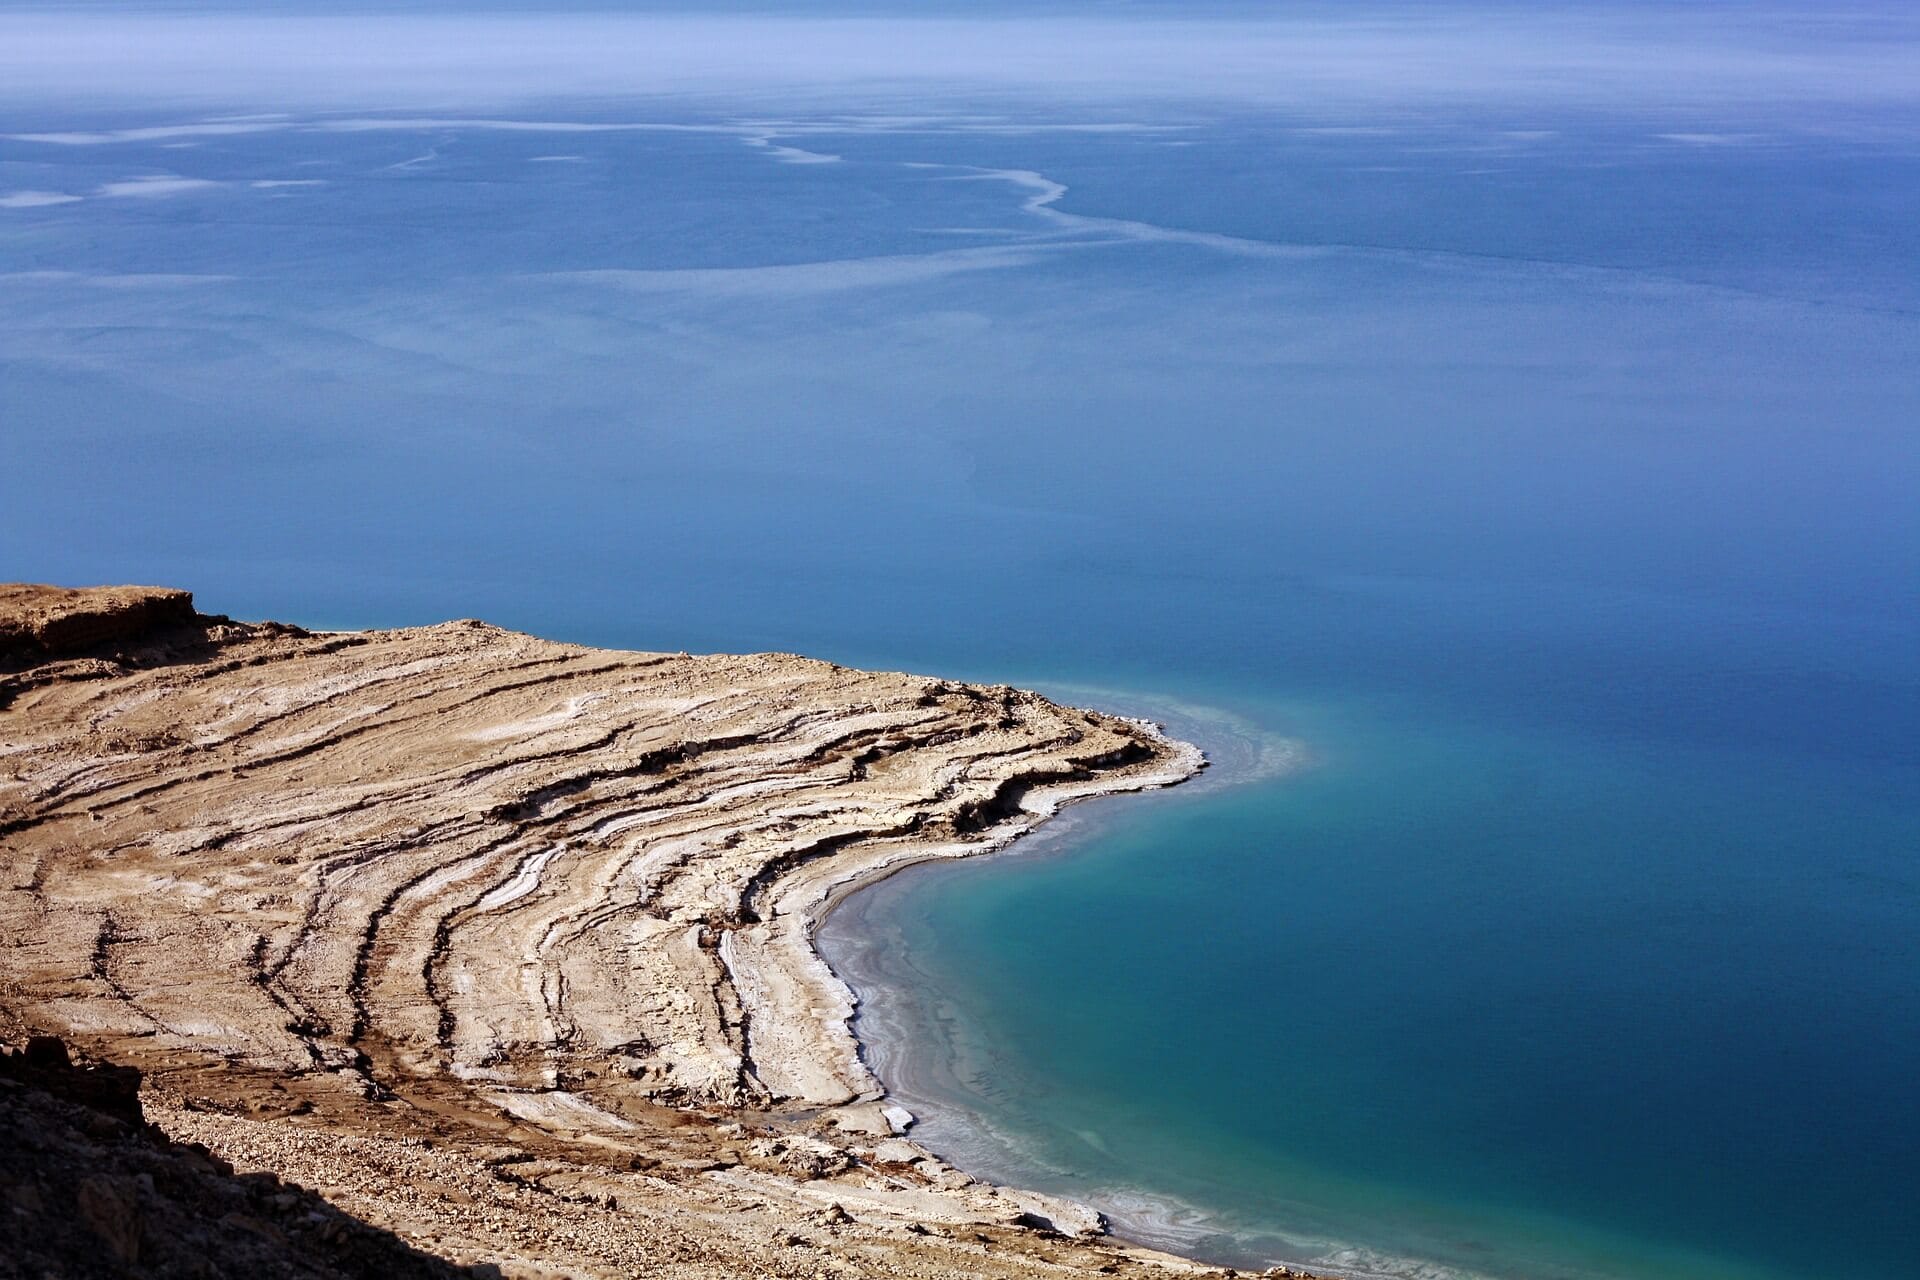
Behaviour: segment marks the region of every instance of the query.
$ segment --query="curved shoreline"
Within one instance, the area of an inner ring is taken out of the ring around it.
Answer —
[[[920,1140],[941,1156],[1000,1185],[1029,1187],[1085,1205],[1097,1213],[1115,1237],[1146,1248],[1225,1267],[1312,1266],[1304,1254],[1322,1251],[1276,1235],[1254,1245],[1238,1242],[1222,1245],[1223,1232],[1206,1230],[1207,1211],[1174,1198],[1126,1186],[1066,1188],[1050,1185],[1059,1178],[1077,1176],[1064,1169],[1047,1172],[1049,1162],[1026,1151],[977,1108],[931,1081],[939,1072],[913,1072],[913,1046],[939,1038],[939,1031],[891,1025],[892,1038],[860,1027],[878,997],[894,1007],[922,1007],[929,988],[875,962],[883,953],[871,916],[860,915],[862,937],[846,936],[821,948],[829,965],[856,996],[854,1031],[876,1077],[895,1082],[886,1096],[910,1108],[927,1129],[958,1131],[946,1140],[924,1132]],[[1255,740],[1260,731],[1230,716],[1228,733],[1243,737],[1245,745],[1238,753],[1211,742],[1203,714],[1213,708],[1154,708],[1148,716],[1137,707],[1113,709],[1129,695],[1106,690],[1061,691],[1082,704],[1100,701],[1105,711],[1145,724],[1199,752],[1208,765],[1209,790],[1245,785],[1305,766],[1307,754],[1299,742],[1289,739]],[[1085,829],[1035,826],[1019,834],[1046,847],[1025,851],[1010,839],[991,853],[1016,857],[1071,857],[1125,814],[1088,816]],[[879,885],[892,871],[844,894]],[[921,858],[910,865],[925,872],[931,860]],[[918,1077],[921,1087],[899,1083]]]
[[[24,586],[5,599],[113,623],[67,633],[34,615],[0,660],[0,845],[31,876],[0,888],[0,939],[23,961],[0,980],[0,1033],[51,1033],[147,1072],[168,1132],[363,1199],[373,1220],[400,1222],[420,1190],[340,1163],[315,1126],[365,1145],[430,1135],[458,1181],[490,1186],[499,1168],[581,1210],[588,1231],[555,1241],[441,1201],[412,1219],[422,1240],[452,1234],[472,1256],[518,1259],[535,1273],[637,1276],[634,1237],[616,1219],[654,1207],[678,1259],[726,1258],[720,1274],[813,1275],[820,1260],[913,1259],[902,1275],[1008,1278],[1070,1270],[1189,1276],[1202,1265],[1114,1241],[1083,1204],[974,1179],[910,1140],[851,1029],[855,996],[813,944],[820,923],[851,895],[914,865],[1002,852],[1078,801],[1183,782],[1206,764],[1201,752],[1147,722],[1079,709],[1018,689],[854,669],[786,654],[696,656],[579,648],[466,621],[410,629],[324,634],[191,613],[148,618],[141,602],[184,592],[95,592]]]
[[[778,912],[793,912],[799,917],[809,957],[825,973],[831,996],[848,1009],[844,1025],[851,1043],[850,1056],[841,1063],[850,1074],[863,1074],[873,1082],[873,1096],[862,1101],[885,1101],[889,1094],[867,1063],[863,1045],[853,1027],[860,999],[818,948],[817,931],[846,899],[912,868],[943,861],[984,857],[1015,851],[1016,842],[1032,836],[1066,807],[1103,798],[1175,786],[1200,774],[1210,763],[1204,751],[1193,743],[1171,736],[1163,726],[1142,717],[1122,717],[1161,743],[1169,754],[1163,769],[1113,782],[1096,781],[1045,788],[1023,799],[1022,808],[1027,816],[1017,824],[1005,824],[989,838],[975,842],[905,848],[887,853],[866,865],[841,868],[819,890],[809,885],[802,901],[794,904],[785,893],[778,900]]]

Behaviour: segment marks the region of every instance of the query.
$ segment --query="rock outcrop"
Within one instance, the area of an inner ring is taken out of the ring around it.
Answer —
[[[137,586],[73,589],[31,584],[0,584],[0,665],[44,660],[117,644],[136,643],[161,630],[198,623],[190,591]]]

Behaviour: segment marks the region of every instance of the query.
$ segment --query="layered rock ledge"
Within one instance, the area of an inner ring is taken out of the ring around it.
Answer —
[[[672,1256],[675,1275],[705,1258],[723,1273],[807,1274],[821,1235],[879,1240],[868,1274],[917,1257],[914,1274],[1026,1274],[1028,1265],[1191,1269],[1101,1240],[1097,1217],[1075,1205],[978,1184],[903,1137],[848,1028],[852,997],[811,949],[811,929],[839,895],[909,862],[999,848],[1072,798],[1175,783],[1202,766],[1198,752],[1141,722],[1061,706],[1028,691],[850,669],[790,655],[704,656],[603,651],[553,643],[471,621],[382,632],[324,633],[196,615],[184,593],[125,587],[97,593],[0,587],[0,747],[0,1032],[56,1034],[149,1073],[154,1112],[237,1163],[301,1133],[306,1160],[321,1142],[438,1140],[535,1188],[552,1178],[612,1214],[650,1198],[713,1228]],[[516,1236],[479,1233],[449,1254],[583,1274],[647,1271],[628,1251],[543,1254]],[[529,1178],[526,1160],[556,1164]]]

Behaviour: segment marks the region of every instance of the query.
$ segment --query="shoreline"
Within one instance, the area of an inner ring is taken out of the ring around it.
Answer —
[[[854,1029],[861,1000],[818,947],[817,932],[846,900],[913,868],[962,859],[981,859],[1022,852],[1017,842],[1031,839],[1069,807],[1106,798],[1169,788],[1199,776],[1212,765],[1202,747],[1171,735],[1163,726],[1145,717],[1121,716],[1166,747],[1171,757],[1163,770],[1110,783],[1093,782],[1059,785],[1022,799],[1022,808],[1027,816],[1013,829],[1001,831],[980,842],[910,847],[887,853],[866,865],[844,868],[819,889],[807,884],[805,901],[791,905],[787,894],[778,899],[777,912],[794,911],[799,917],[809,956],[821,966],[830,981],[836,1001],[844,1001],[849,1011],[844,1024],[852,1043],[852,1058],[844,1064],[850,1072],[862,1073],[872,1080],[877,1096],[862,1101],[886,1102],[891,1096],[867,1062],[864,1044]]]
[[[1086,1205],[1100,1216],[1113,1238],[1217,1267],[1327,1266],[1302,1255],[1312,1250],[1304,1242],[1273,1234],[1256,1243],[1230,1230],[1207,1230],[1208,1211],[1199,1205],[1125,1185],[1061,1188],[1050,1184],[1083,1176],[1058,1167],[1023,1147],[982,1112],[931,1081],[942,1072],[914,1069],[913,1047],[939,1035],[925,1027],[861,1028],[877,1005],[925,1009],[930,983],[916,982],[879,963],[885,926],[854,904],[858,932],[818,943],[823,959],[856,997],[852,1027],[868,1067],[888,1091],[883,1095],[912,1111],[930,1150],[996,1185],[1025,1187]],[[1198,751],[1206,763],[1205,775],[1188,774],[1189,786],[1168,801],[1193,801],[1196,787],[1209,791],[1247,785],[1309,766],[1309,757],[1299,741],[1268,736],[1231,713],[1104,690],[1074,689],[1049,692],[1143,724]],[[1048,814],[1048,818],[981,854],[982,859],[1071,857],[1126,816],[1117,812]],[[923,857],[840,893],[829,912],[901,872],[934,870],[940,859]],[[1403,1274],[1396,1269],[1351,1272],[1355,1280]],[[1407,1259],[1408,1267],[1433,1280],[1432,1266]],[[1467,1275],[1448,1270],[1446,1280],[1472,1280]]]
[[[446,1255],[510,1264],[510,1274],[815,1276],[823,1265],[956,1280],[1075,1272],[1189,1277],[1207,1266],[1117,1240],[1081,1202],[976,1179],[914,1142],[853,1030],[856,996],[815,945],[822,923],[852,896],[909,868],[1006,852],[1084,800],[1181,784],[1206,767],[1205,754],[1149,721],[1082,709],[1011,687],[853,669],[789,654],[695,655],[581,648],[467,621],[392,630],[323,633],[194,613],[188,593],[154,588],[75,590],[20,585],[6,596],[26,620],[0,662],[0,712],[17,743],[0,755],[0,841],[35,877],[0,891],[0,937],[29,961],[0,984],[0,1032],[67,1037],[80,1053],[137,1067],[162,1128],[252,1168],[305,1180]],[[463,1209],[512,1166],[511,1184],[578,1206],[582,1230],[556,1242],[515,1214],[478,1221]],[[397,1151],[424,1139],[444,1154],[424,1206],[418,1184],[338,1161],[339,1142]],[[651,1245],[621,1222],[653,1212],[675,1262],[635,1263]],[[689,1257],[724,1260],[716,1273],[686,1272]]]
[[[979,1106],[960,1097],[960,1086],[940,1084],[941,1070],[915,1070],[914,1049],[941,1037],[946,1018],[937,1016],[920,1025],[860,1029],[876,1005],[923,1010],[934,987],[922,973],[917,981],[878,963],[888,922],[864,913],[885,908],[844,901],[895,876],[891,871],[836,901],[858,919],[858,935],[825,938],[821,953],[857,998],[853,1028],[871,1071],[887,1086],[886,1096],[915,1114],[918,1139],[937,1155],[997,1186],[1023,1188],[1084,1205],[1099,1215],[1109,1235],[1135,1247],[1232,1270],[1291,1267],[1291,1274],[1331,1280],[1486,1280],[1480,1273],[1352,1241],[1219,1226],[1205,1205],[1122,1182],[1062,1186],[1089,1176],[1053,1163],[999,1125]],[[1267,734],[1232,712],[1111,690],[1050,686],[1047,695],[1146,724],[1200,751],[1208,766],[1164,801],[1178,805],[1217,791],[1249,785],[1312,767],[1312,756],[1301,741]],[[1129,819],[1126,811],[1087,810],[1052,816],[980,857],[1032,859],[1069,858]],[[906,873],[944,871],[938,859],[922,859],[894,870]]]

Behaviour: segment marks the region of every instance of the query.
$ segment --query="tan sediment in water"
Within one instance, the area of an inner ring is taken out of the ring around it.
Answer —
[[[149,1117],[242,1166],[270,1169],[433,1252],[526,1275],[1018,1275],[1090,1272],[1194,1273],[1196,1265],[1118,1244],[1081,1205],[976,1182],[905,1138],[848,1028],[852,997],[812,949],[813,926],[840,896],[909,862],[999,848],[1074,798],[1175,783],[1201,767],[1200,753],[1141,722],[1060,706],[1027,691],[848,669],[791,655],[703,656],[615,652],[558,644],[469,621],[393,631],[325,634],[197,616],[183,592],[0,587],[0,1033],[50,1033],[147,1072]]]

